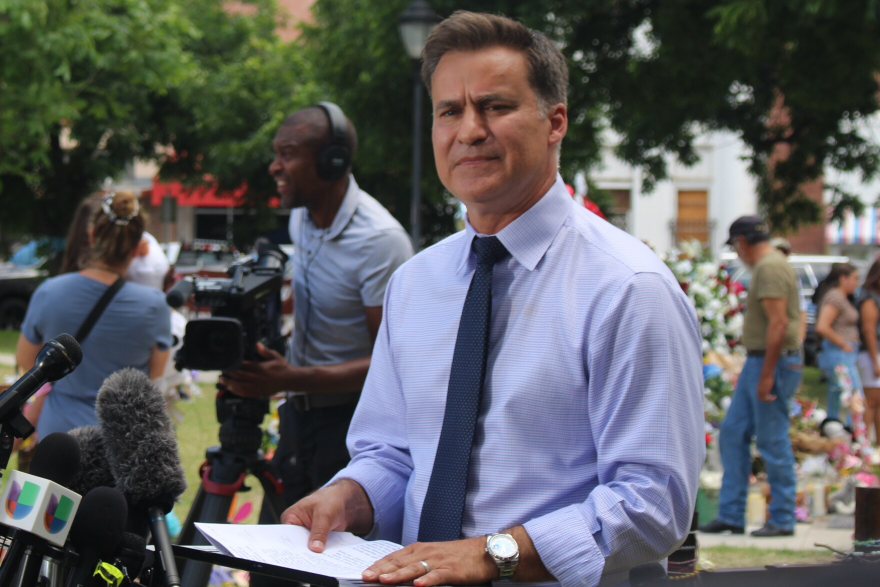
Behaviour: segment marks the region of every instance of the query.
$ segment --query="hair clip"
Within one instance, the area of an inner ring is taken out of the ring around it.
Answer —
[[[132,212],[129,214],[124,216],[118,215],[113,211],[112,206],[113,201],[116,195],[116,192],[110,192],[102,199],[101,206],[103,211],[112,223],[119,226],[126,226],[131,220],[139,215],[140,207],[137,198],[134,198],[134,206]]]

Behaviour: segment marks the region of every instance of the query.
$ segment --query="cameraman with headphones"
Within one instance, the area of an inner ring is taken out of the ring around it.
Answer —
[[[243,363],[238,371],[225,373],[220,380],[234,393],[243,397],[260,398],[288,390],[288,400],[280,407],[280,442],[273,461],[276,475],[284,484],[284,500],[288,506],[322,486],[350,461],[344,440],[369,367],[373,344],[381,322],[384,291],[391,274],[414,253],[407,233],[383,206],[359,187],[350,172],[357,145],[356,130],[339,107],[327,101],[287,116],[273,142],[275,157],[268,170],[276,182],[282,206],[293,209],[290,220],[290,234],[296,250],[293,255],[294,328],[287,359],[260,344],[257,349],[265,361]]]

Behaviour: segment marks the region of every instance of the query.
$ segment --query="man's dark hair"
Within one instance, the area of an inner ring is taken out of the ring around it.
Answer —
[[[281,126],[299,126],[305,130],[307,134],[301,139],[312,145],[316,153],[331,139],[332,133],[331,125],[326,112],[318,106],[312,106],[296,112],[287,116]],[[352,122],[346,116],[346,146],[350,149],[352,161],[357,153],[358,143],[357,132]]]
[[[557,46],[541,33],[532,30],[517,21],[499,15],[461,11],[457,11],[434,29],[428,38],[424,49],[421,73],[424,82],[430,94],[433,73],[444,54],[451,51],[466,51],[471,52],[496,47],[506,47],[522,52],[528,64],[528,81],[537,98],[542,114],[546,115],[550,107],[560,103],[567,104],[568,70],[564,56]]]

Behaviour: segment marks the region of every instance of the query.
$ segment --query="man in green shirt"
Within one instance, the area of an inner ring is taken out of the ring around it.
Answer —
[[[752,269],[752,279],[747,299],[742,341],[747,350],[747,359],[738,380],[736,390],[720,430],[720,451],[724,471],[717,519],[699,527],[701,532],[714,533],[728,532],[744,534],[746,502],[751,465],[750,446],[754,436],[765,464],[772,497],[767,524],[751,533],[755,537],[788,536],[794,534],[796,485],[793,455],[789,435],[789,404],[801,380],[803,363],[799,332],[800,307],[796,275],[783,254],[771,245],[766,223],[757,216],[746,216],[736,220],[730,227],[728,243],[733,246],[741,260]]]

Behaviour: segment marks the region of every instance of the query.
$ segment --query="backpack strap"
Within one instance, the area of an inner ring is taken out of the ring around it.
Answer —
[[[88,316],[75,335],[76,340],[81,344],[88,335],[112,299],[125,284],[125,280],[120,276],[114,283],[110,285],[92,309]]]

